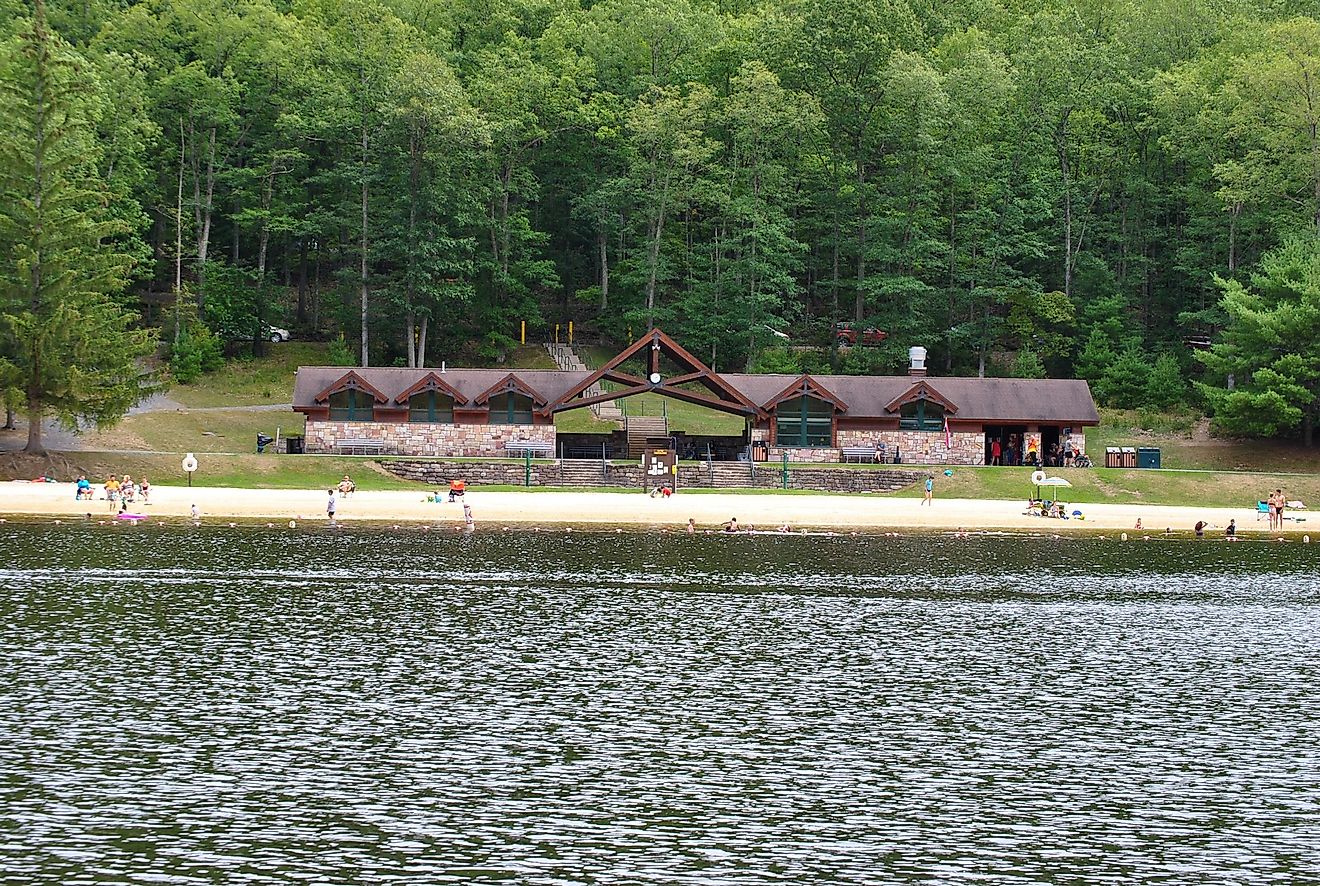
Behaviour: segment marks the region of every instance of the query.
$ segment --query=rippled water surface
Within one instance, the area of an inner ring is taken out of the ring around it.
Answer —
[[[539,532],[439,535],[433,532],[0,525],[0,883],[980,883],[1320,883],[1320,546],[1087,540],[740,537]]]

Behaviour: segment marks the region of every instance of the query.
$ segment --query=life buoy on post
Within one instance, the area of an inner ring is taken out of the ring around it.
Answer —
[[[1040,486],[1046,479],[1046,475],[1044,471],[1038,470],[1032,474],[1031,480],[1033,485]]]
[[[182,468],[187,474],[189,488],[192,484],[192,476],[199,466],[194,454],[190,452],[191,453],[187,453],[181,464]]]

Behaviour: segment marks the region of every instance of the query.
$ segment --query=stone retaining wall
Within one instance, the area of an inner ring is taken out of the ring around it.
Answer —
[[[386,470],[401,478],[446,489],[452,479],[464,479],[470,488],[486,485],[524,485],[526,466],[523,461],[495,462],[461,462],[389,460],[380,462]],[[831,468],[790,468],[788,489],[851,493],[892,491],[909,486],[923,478],[920,473],[907,470]],[[751,472],[745,463],[716,463],[713,473],[703,462],[679,465],[678,488],[782,488],[781,467],[757,464]],[[644,484],[640,464],[611,464],[607,477],[594,478],[589,485],[642,489]],[[532,462],[530,483],[534,486],[567,486],[576,484],[562,477],[558,462]]]

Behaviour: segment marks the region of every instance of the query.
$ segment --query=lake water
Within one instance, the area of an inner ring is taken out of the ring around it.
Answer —
[[[883,883],[1320,883],[1320,546],[1009,538],[745,537],[488,531],[470,537],[417,531],[9,525],[0,536],[0,883]]]

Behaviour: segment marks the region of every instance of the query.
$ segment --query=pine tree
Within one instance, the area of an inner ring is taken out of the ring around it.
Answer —
[[[124,229],[109,218],[107,191],[96,170],[95,79],[87,65],[47,27],[44,0],[37,0],[33,20],[17,24],[17,30],[0,49],[0,118],[6,121],[0,136],[0,390],[6,403],[26,411],[29,424],[26,452],[42,454],[42,419],[52,415],[71,429],[84,422],[102,426],[113,423],[151,390],[151,380],[140,362],[155,348],[152,334],[134,327],[135,317],[114,299],[124,286],[131,261],[114,243]]]

